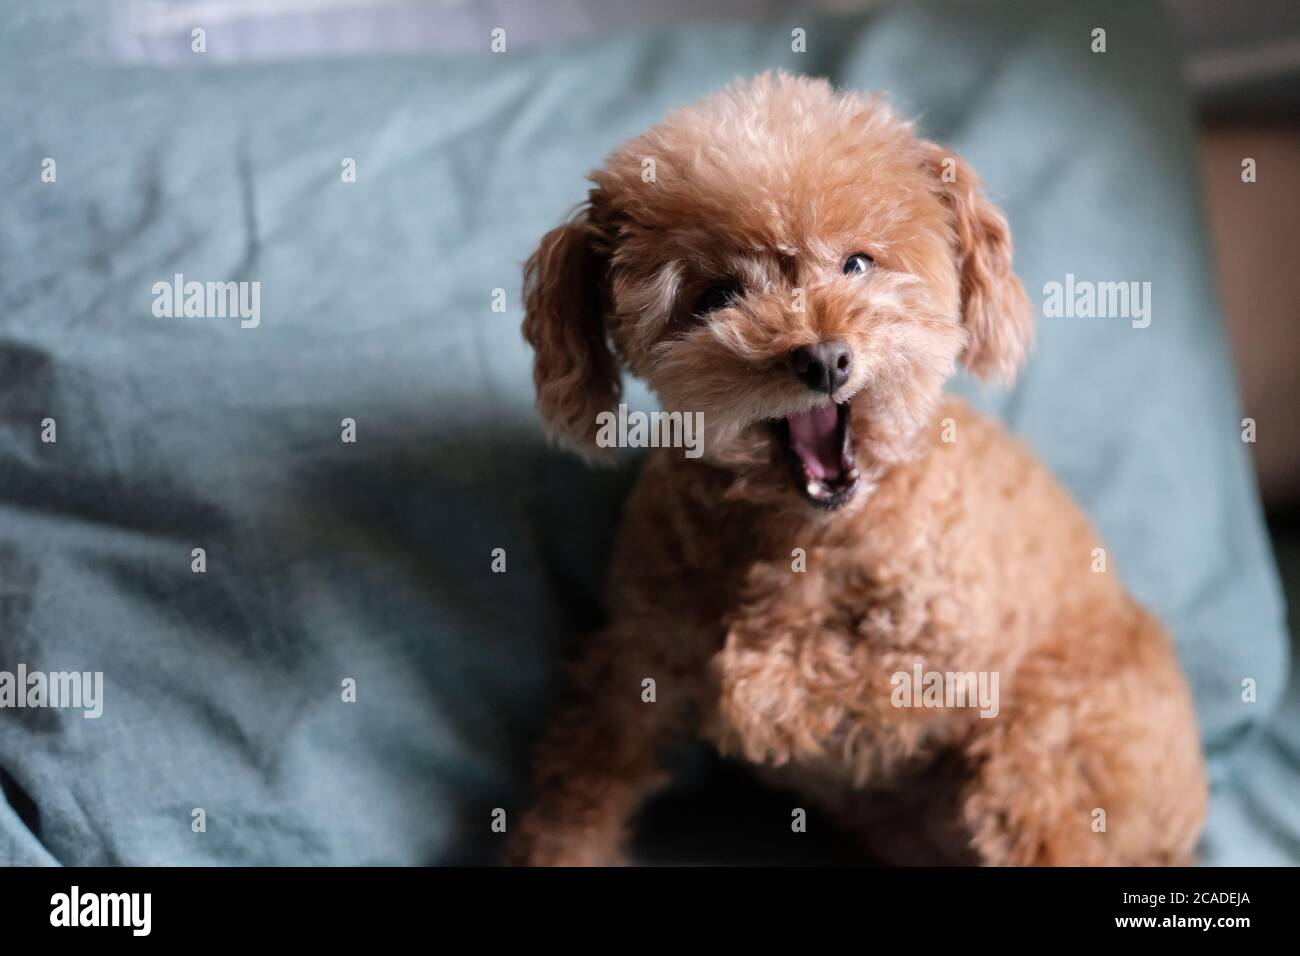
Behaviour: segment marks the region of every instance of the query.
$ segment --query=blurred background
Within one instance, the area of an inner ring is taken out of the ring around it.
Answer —
[[[1300,145],[1300,4],[1290,0],[1247,0],[1227,8],[1214,0],[1163,0],[1183,53],[1183,73],[1197,108],[1204,192],[1222,305],[1232,337],[1243,408],[1283,412],[1278,421],[1300,411]],[[214,62],[423,51],[481,53],[495,25],[509,22],[512,48],[587,39],[635,26],[716,20],[768,20],[804,9],[814,13],[855,13],[889,6],[887,0],[509,0],[142,0],[125,5],[112,37],[113,52],[125,62],[182,62],[190,59],[190,26],[201,19],[207,27]],[[1300,506],[1300,430],[1272,434],[1252,446],[1261,489],[1274,528],[1290,533]],[[1243,158],[1250,157],[1264,170],[1251,190],[1240,190]],[[1290,574],[1295,574],[1291,548],[1283,541]]]
[[[1203,180],[1222,306],[1230,326],[1244,409],[1270,408],[1300,414],[1300,148],[1300,4],[1292,0],[1247,0],[1227,6],[1214,0],[1163,0],[1183,51],[1183,73],[1198,110]],[[195,21],[206,23],[213,61],[432,51],[481,53],[494,26],[509,22],[512,49],[586,39],[634,26],[720,20],[770,20],[803,9],[816,13],[856,13],[889,6],[885,0],[408,0],[144,0],[126,5],[112,40],[116,54],[127,62],[183,62],[190,59],[190,28]],[[1300,431],[1299,427],[1253,445],[1264,500],[1274,521],[1290,523],[1300,502]],[[1241,190],[1241,161],[1250,156],[1263,171],[1253,189]]]

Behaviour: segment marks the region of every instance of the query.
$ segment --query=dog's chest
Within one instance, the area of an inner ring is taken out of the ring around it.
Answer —
[[[858,786],[895,771],[933,751],[954,733],[943,714],[905,712],[893,705],[892,677],[921,661],[924,667],[944,666],[952,651],[936,628],[936,617],[947,613],[938,597],[906,573],[906,567],[873,554],[869,548],[813,546],[792,550],[790,558],[753,563],[742,591],[722,616],[723,645],[711,662],[712,685],[718,696],[706,722],[706,733],[724,751],[770,767],[793,767],[796,772]]]
[[[729,643],[755,651],[786,649],[807,661],[835,661],[861,669],[863,678],[881,662],[899,654],[936,654],[941,630],[960,613],[931,568],[920,568],[908,555],[882,555],[869,546],[812,544],[790,548],[790,555],[752,561],[732,601],[722,610],[720,623]]]

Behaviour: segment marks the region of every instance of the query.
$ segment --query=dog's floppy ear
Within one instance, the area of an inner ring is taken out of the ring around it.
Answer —
[[[963,364],[980,379],[1010,381],[1015,377],[1033,341],[1033,317],[1024,288],[1012,269],[1013,247],[1009,227],[1003,213],[985,196],[978,176],[965,161],[935,144],[927,144],[927,164],[942,198],[952,211],[955,252],[960,270],[962,323],[970,336],[962,358]]]
[[[594,223],[590,204],[577,210],[567,222],[548,233],[526,264],[524,274],[525,316],[522,333],[535,350],[534,373],[538,407],[550,435],[591,459],[603,457],[595,441],[598,413],[613,410],[622,390],[618,364],[608,342],[605,319],[608,308],[608,247],[601,230]]]

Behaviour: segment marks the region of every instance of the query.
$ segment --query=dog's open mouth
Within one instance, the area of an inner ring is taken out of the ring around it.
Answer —
[[[859,475],[854,459],[849,404],[830,404],[788,417],[775,423],[777,434],[790,462],[797,485],[807,499],[818,507],[835,508],[847,502],[856,491]]]

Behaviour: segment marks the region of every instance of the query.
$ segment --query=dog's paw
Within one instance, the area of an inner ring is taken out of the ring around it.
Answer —
[[[536,818],[529,816],[523,820],[519,830],[509,842],[502,861],[505,866],[534,867],[582,867],[622,865],[626,862],[617,841],[597,834],[593,828],[573,829],[540,826]]]
[[[579,839],[557,837],[527,841],[518,841],[508,848],[503,861],[504,865],[519,867],[582,867],[617,866],[626,863],[621,855]]]

